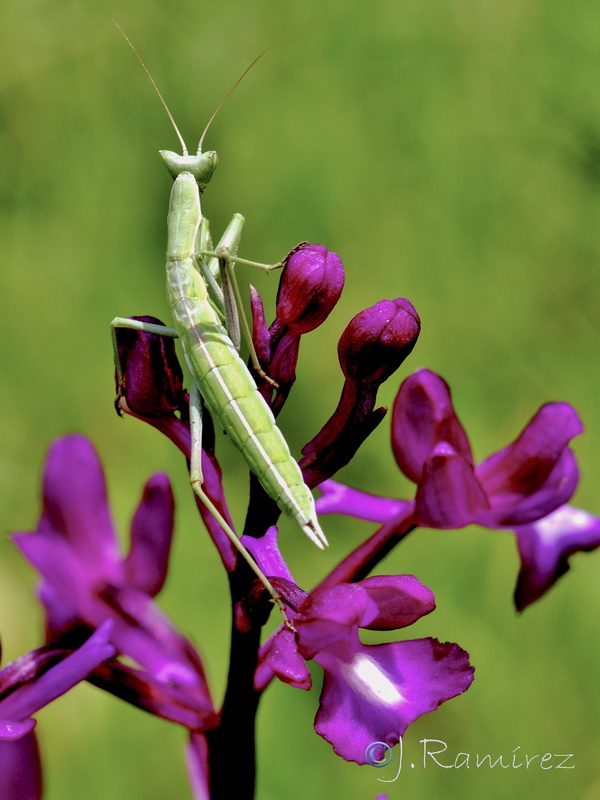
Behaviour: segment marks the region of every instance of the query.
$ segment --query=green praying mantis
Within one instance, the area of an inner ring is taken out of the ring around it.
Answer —
[[[328,543],[318,523],[313,497],[266,402],[258,391],[252,375],[239,354],[240,325],[247,339],[253,364],[260,374],[272,383],[259,367],[248,325],[242,314],[238,316],[239,294],[233,270],[235,262],[267,270],[282,268],[284,262],[268,265],[246,260],[236,256],[245,218],[236,213],[217,246],[212,248],[208,221],[202,214],[200,196],[210,181],[217,165],[216,151],[201,152],[206,132],[224,103],[248,71],[289,28],[284,31],[254,59],[225,96],[209,120],[201,136],[196,154],[190,156],[184,140],[154,80],[128,37],[117,25],[143,67],[165,109],[182,147],[182,155],[171,151],[159,151],[164,163],[174,180],[169,202],[166,269],[168,296],[174,327],[170,328],[118,317],[111,322],[114,344],[116,328],[125,327],[180,339],[192,379],[190,395],[190,421],[192,444],[190,480],[194,492],[208,509],[274,599],[281,606],[280,597],[204,490],[201,462],[203,404],[208,408],[214,420],[227,434],[263,487],[284,514],[294,520],[305,534],[321,549]]]

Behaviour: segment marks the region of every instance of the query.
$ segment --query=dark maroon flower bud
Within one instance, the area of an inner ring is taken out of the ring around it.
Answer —
[[[157,417],[170,416],[185,403],[183,388],[183,376],[175,351],[173,339],[152,333],[125,328],[116,328],[115,333],[120,371],[121,375],[116,374],[117,394],[117,410],[128,410],[139,416],[148,417]],[[130,318],[157,325],[163,325],[162,321],[150,316],[141,316]],[[123,408],[122,402],[125,401],[127,408]]]
[[[303,244],[293,251],[289,257],[281,277],[277,297],[277,322],[291,332],[300,335],[313,330],[324,322],[338,301],[344,285],[344,273],[342,261],[335,252],[328,251],[324,245]]]
[[[302,451],[304,456],[300,463],[305,479],[309,486],[316,486],[350,461],[360,445],[381,421],[387,410],[383,408],[374,409],[378,388],[402,363],[412,350],[420,333],[420,321],[417,312],[408,300],[399,298],[394,300],[383,300],[355,316],[342,334],[338,346],[339,361],[346,379],[338,406],[333,415],[317,435]]]
[[[277,297],[276,318],[268,330],[265,324],[263,307],[256,289],[250,294],[253,318],[253,339],[262,369],[277,385],[276,389],[265,380],[257,377],[257,384],[260,392],[270,405],[275,416],[279,413],[295,381],[301,335],[311,331],[323,323],[339,299],[344,285],[344,273],[342,261],[336,253],[327,250],[325,246],[302,243],[284,258],[285,267],[281,277]]]
[[[179,449],[189,462],[191,455],[191,437],[189,425],[189,397],[183,388],[183,376],[175,351],[173,339],[154,333],[118,327],[115,331],[121,377],[117,371],[116,378],[118,394],[116,404],[118,412],[122,411],[151,425],[169,438]],[[220,467],[214,453],[214,427],[209,413],[204,414],[202,436],[204,491],[231,525],[222,485]],[[204,522],[215,540],[229,572],[234,569],[237,552],[210,512],[197,497],[197,503]],[[163,326],[162,321],[150,316],[130,318],[155,325]],[[155,588],[160,585],[162,578],[158,573],[153,578]]]
[[[396,370],[413,349],[420,331],[420,319],[412,304],[404,298],[398,298],[394,300],[383,300],[359,313],[352,319],[339,340],[338,353],[341,367],[346,377],[357,382],[375,382],[380,385]]]

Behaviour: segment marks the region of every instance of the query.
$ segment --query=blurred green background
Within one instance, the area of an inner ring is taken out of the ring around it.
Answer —
[[[2,331],[0,480],[4,537],[0,545],[0,626],[5,662],[42,643],[41,616],[33,598],[36,577],[7,540],[8,531],[33,529],[39,512],[39,478],[45,450],[52,438],[77,430],[93,439],[105,464],[115,519],[124,537],[143,482],[156,469],[170,472],[178,498],[178,525],[171,572],[160,602],[203,653],[216,698],[220,697],[227,658],[228,614],[224,576],[197,519],[179,454],[152,429],[114,414],[109,320],[116,315],[167,314],[164,293],[165,212],[171,182],[155,151],[178,144],[144,74],[110,21],[115,17],[137,45],[190,143],[231,84],[259,50],[294,19],[308,14],[252,71],[222,111],[205,142],[220,154],[220,165],[203,204],[216,232],[239,210],[247,216],[244,255],[273,262],[301,239],[325,243],[345,259],[347,290],[327,324],[304,341],[297,389],[280,421],[296,453],[330,415],[342,386],[334,344],[351,316],[383,297],[407,296],[423,318],[423,334],[411,358],[381,392],[381,403],[390,405],[402,377],[421,365],[439,371],[453,386],[455,402],[480,459],[509,442],[544,401],[561,399],[574,403],[588,429],[575,445],[583,473],[575,504],[599,514],[600,410],[599,406],[600,25],[596,7],[587,1],[382,0],[334,2],[254,0],[213,2],[117,0],[110,2],[7,0],[0,29]],[[405,633],[458,642],[469,651],[478,672],[470,692],[415,723],[405,737],[405,769],[396,783],[377,783],[395,776],[396,761],[384,771],[346,764],[312,730],[320,676],[312,693],[271,686],[259,716],[259,800],[342,797],[372,798],[386,787],[390,798],[598,798],[600,732],[598,619],[600,554],[576,557],[572,572],[542,601],[517,618],[510,601],[519,561],[512,535],[471,530],[416,534],[386,560],[384,572],[412,572],[435,591],[439,609]],[[37,716],[46,765],[47,800],[190,797],[182,759],[183,732],[83,685]],[[575,753],[573,770],[421,768],[421,738],[443,739],[452,758],[458,753]],[[332,545],[326,556],[314,552],[289,523],[282,526],[283,549],[299,582],[308,587],[374,527],[328,517],[323,521]],[[408,497],[412,489],[400,476],[389,451],[389,424],[386,420],[339,478],[369,491]],[[247,479],[240,458],[223,442],[220,450],[235,518],[243,515]],[[274,295],[276,279],[246,273],[268,299]],[[232,769],[244,741],[231,742]]]

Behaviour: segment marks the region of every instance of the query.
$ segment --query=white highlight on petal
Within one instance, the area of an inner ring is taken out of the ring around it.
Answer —
[[[366,697],[387,705],[396,705],[405,701],[405,699],[377,663],[362,653],[358,653],[350,664],[344,665],[343,670],[348,683],[358,692]]]
[[[547,516],[537,521],[533,524],[540,539],[549,544],[553,543],[557,537],[563,534],[567,531],[573,533],[584,530],[593,523],[595,517],[582,510],[565,505],[561,507]]]

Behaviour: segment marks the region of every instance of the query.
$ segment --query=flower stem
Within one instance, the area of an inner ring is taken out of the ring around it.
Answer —
[[[239,800],[254,800],[256,773],[256,757],[255,722],[258,705],[261,695],[254,687],[254,675],[257,665],[261,631],[265,619],[262,614],[248,617],[239,608],[242,598],[249,593],[249,585],[256,579],[245,563],[238,559],[238,567],[230,577],[233,611],[230,664],[226,691],[220,717],[220,726],[208,733],[211,800],[229,800],[232,796]],[[240,624],[242,617],[247,624]]]
[[[360,581],[368,575],[386,555],[416,527],[413,517],[413,511],[412,507],[398,515],[382,526],[367,540],[356,548],[315,587],[319,589],[330,588],[341,583]]]

